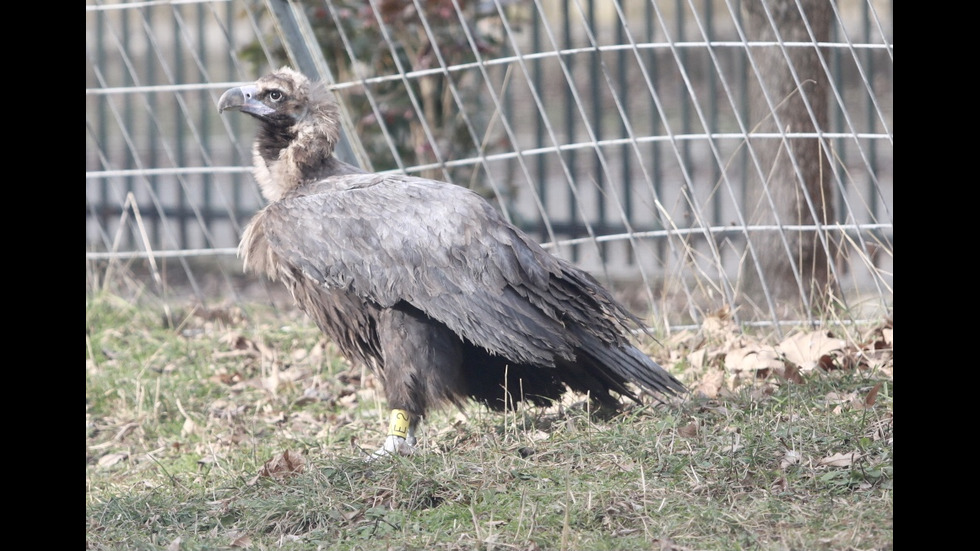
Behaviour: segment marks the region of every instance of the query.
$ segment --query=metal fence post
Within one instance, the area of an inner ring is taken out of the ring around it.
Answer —
[[[288,55],[297,70],[311,78],[321,80],[329,84],[335,84],[335,79],[322,53],[302,6],[294,0],[265,0],[281,36]],[[359,138],[354,131],[354,126],[346,107],[338,98],[338,104],[341,121],[341,139],[337,145],[335,153],[340,160],[368,169],[371,165]]]

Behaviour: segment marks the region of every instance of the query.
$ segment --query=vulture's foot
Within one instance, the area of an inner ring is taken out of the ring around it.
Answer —
[[[408,456],[414,454],[417,441],[414,433],[417,425],[417,419],[404,410],[392,409],[390,418],[389,433],[382,447],[370,456],[371,460],[393,454]]]
[[[370,459],[375,459],[395,454],[403,456],[409,456],[414,454],[416,441],[415,437],[405,438],[393,435],[389,435],[386,439],[382,447],[372,454]]]

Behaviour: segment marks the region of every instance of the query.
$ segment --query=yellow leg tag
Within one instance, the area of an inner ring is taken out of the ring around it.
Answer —
[[[410,415],[406,410],[392,409],[390,416],[390,423],[388,435],[399,436],[397,437],[407,438],[410,421]]]

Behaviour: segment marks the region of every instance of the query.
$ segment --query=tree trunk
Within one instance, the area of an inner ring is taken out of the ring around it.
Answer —
[[[752,201],[748,208],[750,224],[804,225],[823,224],[834,220],[834,204],[825,152],[817,138],[767,139],[752,139],[750,143],[758,157],[763,175],[751,176]],[[834,295],[836,286],[830,271],[829,237],[822,241],[816,231],[757,231],[750,235],[760,262],[759,268],[750,260],[744,264],[745,298],[768,312],[770,298],[780,316],[790,312],[816,313],[824,310]],[[750,74],[752,112],[753,130],[757,132],[811,133],[828,128],[828,103],[829,83],[814,47],[752,47],[750,53],[760,74]],[[796,42],[828,41],[832,11],[828,0],[742,0],[749,41]],[[813,32],[811,39],[805,21]],[[803,8],[805,20],[796,4]]]

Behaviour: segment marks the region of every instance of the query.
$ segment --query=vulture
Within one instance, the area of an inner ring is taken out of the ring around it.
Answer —
[[[363,363],[379,377],[390,414],[386,439],[374,456],[413,453],[418,425],[433,408],[476,400],[497,411],[519,399],[546,406],[570,389],[587,394],[597,407],[619,409],[623,399],[641,402],[634,386],[659,400],[685,391],[683,384],[632,344],[632,330],[643,328],[642,322],[589,274],[544,249],[521,230],[508,222],[488,200],[460,185],[396,173],[373,174],[339,160],[333,153],[340,136],[339,111],[326,86],[284,66],[250,84],[226,90],[219,99],[218,111],[239,111],[259,120],[253,150],[254,175],[268,204],[255,214],[243,232],[238,251],[246,270],[283,283],[299,307],[350,361]]]

